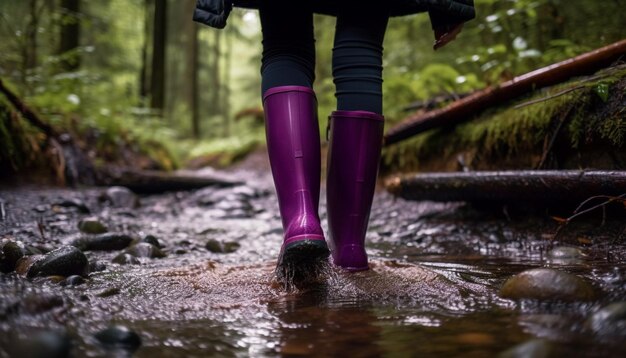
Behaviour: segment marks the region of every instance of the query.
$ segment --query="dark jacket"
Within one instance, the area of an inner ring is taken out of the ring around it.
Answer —
[[[468,21],[475,17],[474,0],[381,0],[391,2],[391,16],[402,16],[416,13],[425,12],[429,13],[431,22],[433,29],[440,29],[452,25]],[[224,28],[233,6],[248,8],[258,9],[259,0],[197,0],[193,20],[215,28]],[[321,14],[336,15],[337,10],[336,3],[342,0],[315,0],[315,7],[314,11]]]

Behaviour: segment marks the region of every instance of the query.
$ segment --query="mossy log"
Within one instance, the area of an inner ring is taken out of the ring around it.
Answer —
[[[41,119],[37,113],[28,106],[14,93],[7,87],[5,85],[1,78],[0,80],[0,91],[8,100],[22,115],[29,123],[43,132],[48,137],[58,137],[58,133],[56,132],[54,128]]]
[[[175,172],[171,173],[159,171],[143,170],[132,170],[121,168],[108,167],[100,170],[101,177],[98,184],[109,186],[123,186],[128,188],[137,193],[151,194],[172,191],[180,191],[197,189],[209,186],[228,187],[244,184],[242,182],[226,177],[223,175],[201,173],[201,174],[186,172]]]
[[[410,116],[397,125],[387,131],[385,138],[385,145],[393,144],[430,129],[446,126],[454,125],[472,118],[481,111],[495,105],[518,97],[535,89],[557,84],[565,81],[573,77],[591,74],[609,65],[626,54],[626,39],[593,51],[531,72],[517,77],[498,86],[488,87],[472,94],[441,109],[420,113]]]
[[[427,173],[401,177],[396,177],[387,181],[386,186],[389,191],[395,195],[410,200],[490,202],[550,203],[554,204],[579,202],[597,195],[617,196],[626,193],[626,171],[596,171],[556,170],[554,171],[500,171]]]

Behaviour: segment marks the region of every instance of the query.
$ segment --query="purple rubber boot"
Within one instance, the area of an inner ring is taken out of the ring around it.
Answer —
[[[382,146],[384,116],[372,112],[362,111],[336,111],[329,117],[330,135],[329,142],[327,184],[327,198],[330,248],[334,264],[349,271],[359,271],[368,269],[368,261],[364,244],[375,187]]]
[[[269,158],[278,199],[284,233],[284,239],[278,260],[277,271],[279,275],[288,275],[292,278],[310,274],[303,271],[326,259],[329,252],[320,223],[318,212],[320,189],[321,162],[320,141],[317,114],[317,104],[315,94],[311,88],[299,86],[282,86],[269,89],[264,93],[263,100],[265,115],[266,135]]]

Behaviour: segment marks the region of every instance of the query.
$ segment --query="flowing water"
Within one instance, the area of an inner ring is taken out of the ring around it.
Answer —
[[[550,254],[553,244],[550,239],[557,226],[546,211],[531,216],[500,208],[494,211],[477,211],[465,205],[406,201],[393,198],[382,191],[376,194],[366,243],[372,266],[370,271],[350,274],[329,266],[317,282],[306,289],[286,291],[274,280],[273,271],[281,240],[281,229],[275,197],[268,176],[256,175],[257,179],[244,186],[142,196],[140,208],[115,208],[98,198],[106,188],[62,189],[13,188],[0,191],[1,216],[0,237],[22,242],[46,252],[80,237],[76,226],[79,219],[95,215],[113,231],[140,237],[150,234],[158,238],[166,255],[162,258],[139,258],[140,264],[119,265],[111,262],[120,250],[85,252],[93,265],[107,266],[102,271],[92,270],[85,283],[77,286],[61,286],[52,278],[26,278],[15,273],[0,274],[0,356],[18,355],[41,332],[64,332],[74,356],[132,355],[139,357],[222,356],[345,356],[349,357],[402,356],[495,356],[517,346],[518,350],[510,356],[620,356],[626,347],[624,314],[615,326],[601,332],[589,328],[589,318],[604,305],[626,300],[626,274],[623,215],[613,220],[591,219],[562,234],[560,240],[578,248],[581,255],[562,259]],[[576,274],[592,283],[599,294],[592,302],[566,302],[502,299],[498,294],[503,282],[514,274],[533,267],[550,267]],[[138,350],[105,347],[93,335],[113,323],[125,326],[142,337]],[[81,200],[92,214],[81,213],[76,207],[54,205],[68,199]],[[207,250],[208,241],[220,248],[228,247],[225,253]],[[326,224],[323,199],[321,216]]]

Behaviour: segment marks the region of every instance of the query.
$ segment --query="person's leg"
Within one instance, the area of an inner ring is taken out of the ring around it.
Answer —
[[[314,63],[313,14],[302,2],[287,0],[268,0],[261,3],[260,12],[263,34],[262,88],[268,152],[284,230],[284,238],[279,257],[276,272],[279,279],[299,281],[315,275],[320,263],[328,257],[329,253],[322,230],[318,213],[320,182],[320,140],[317,116],[317,104],[315,95],[311,89],[314,78]]]
[[[268,89],[280,86],[294,85],[312,88],[315,76],[315,45],[313,23],[313,14],[308,1],[273,0],[262,0],[259,9],[263,38],[263,46],[261,71],[262,79],[262,93],[265,93]]]
[[[327,197],[330,246],[334,264],[350,271],[367,270],[368,266],[364,243],[375,186],[382,145],[383,130],[382,101],[382,44],[388,20],[388,11],[379,4],[373,7],[363,2],[362,6],[351,6],[350,10],[338,15],[333,56],[333,75],[336,86],[337,110],[331,114],[329,121],[330,130],[327,179]]]
[[[362,2],[361,4],[350,6],[337,17],[337,21],[332,60],[334,82],[336,86],[337,110],[363,110],[382,114],[382,68],[383,41],[388,21],[388,9],[379,2],[372,3]]]

